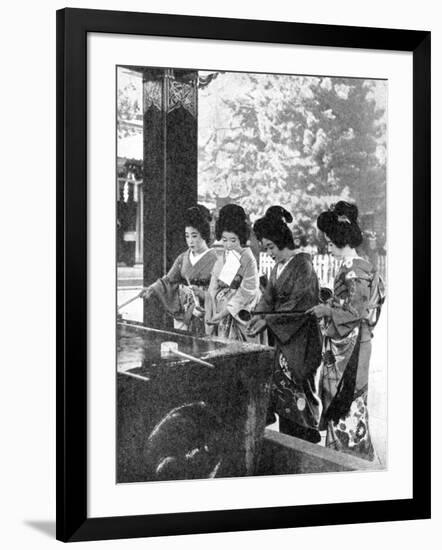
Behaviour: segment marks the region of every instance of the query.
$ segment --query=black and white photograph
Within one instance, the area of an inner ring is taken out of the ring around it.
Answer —
[[[116,483],[176,481],[217,478],[388,470],[387,388],[387,252],[388,80],[362,77],[241,72],[211,69],[116,65],[116,159],[115,196],[117,308],[116,331],[117,360]]]
[[[441,162],[442,24],[436,2],[291,2],[140,0],[24,2],[4,5],[2,36],[3,207],[2,438],[2,549],[51,550],[62,543],[79,542],[86,547],[213,550],[306,548],[323,550],[437,547],[442,533],[439,403],[442,371],[439,367],[442,299],[438,286],[442,269]]]

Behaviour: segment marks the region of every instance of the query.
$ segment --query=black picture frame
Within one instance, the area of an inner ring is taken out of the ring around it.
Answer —
[[[76,541],[266,529],[336,524],[355,523],[430,518],[430,162],[430,32],[232,19],[77,9],[65,9],[57,12],[57,429],[57,523],[56,538],[62,541]],[[87,513],[87,148],[87,33],[102,33],[212,39],[413,52],[413,66],[413,341],[420,344],[413,347],[413,410],[418,412],[413,421],[413,499],[312,505],[134,516],[88,518]]]

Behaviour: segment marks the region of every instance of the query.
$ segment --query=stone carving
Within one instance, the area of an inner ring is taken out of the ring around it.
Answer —
[[[169,85],[169,100],[168,111],[169,113],[178,108],[182,107],[188,111],[195,119],[197,115],[197,90],[194,82],[187,83],[170,78],[168,79]]]
[[[144,91],[143,95],[144,101],[144,112],[146,112],[149,108],[154,107],[159,110],[162,110],[162,84],[161,80],[149,80],[144,82]]]
[[[180,107],[186,109],[195,119],[197,115],[197,92],[196,79],[175,77],[173,70],[166,69],[162,77],[155,76],[144,81],[144,112],[153,107],[159,110],[164,110],[163,98],[164,92],[163,86],[164,80],[167,91],[166,102],[167,105],[166,112],[169,113]]]

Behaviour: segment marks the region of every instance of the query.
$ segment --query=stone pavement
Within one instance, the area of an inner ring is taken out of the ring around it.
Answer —
[[[137,286],[141,287],[143,283],[143,265],[136,265],[132,267],[118,266],[117,271],[118,287],[124,287]]]

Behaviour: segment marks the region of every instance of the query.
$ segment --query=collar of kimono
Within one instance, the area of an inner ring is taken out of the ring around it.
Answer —
[[[277,270],[276,274],[278,279],[279,277],[290,262],[294,257],[294,255],[290,257],[287,260],[278,262],[277,266]]]
[[[189,260],[192,265],[195,265],[208,251],[209,253],[210,248],[207,248],[205,251],[199,254],[194,254],[190,249],[189,252]]]
[[[294,254],[290,255],[289,257],[279,261],[277,263],[278,266],[284,266],[288,264],[294,257],[298,252],[294,251],[293,250]]]

